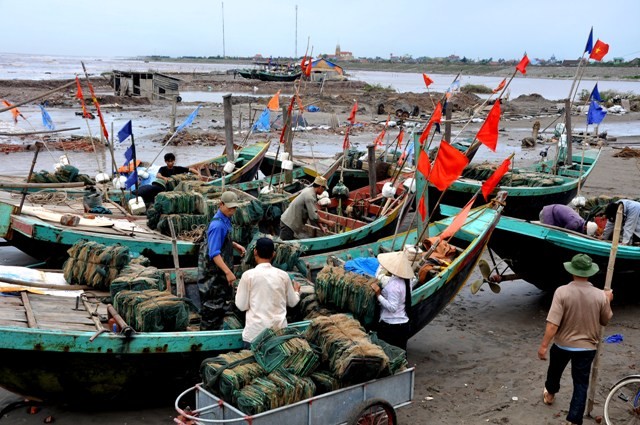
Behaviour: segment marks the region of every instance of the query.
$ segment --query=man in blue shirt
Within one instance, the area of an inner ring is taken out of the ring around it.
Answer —
[[[233,286],[236,278],[232,270],[233,264],[233,250],[237,250],[242,257],[247,249],[232,240],[232,226],[231,219],[239,203],[238,197],[234,192],[226,191],[221,196],[221,203],[209,226],[200,249],[198,271],[198,283],[202,308],[201,329],[219,329],[224,314],[232,310]]]

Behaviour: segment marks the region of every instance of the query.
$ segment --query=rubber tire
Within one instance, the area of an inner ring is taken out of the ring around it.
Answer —
[[[609,414],[608,410],[610,401],[615,397],[616,397],[619,390],[629,384],[640,384],[640,377],[631,377],[621,381],[612,388],[608,394],[603,407],[605,423],[608,425],[618,425],[612,423],[609,418]]]
[[[397,418],[395,410],[392,405],[385,400],[378,398],[372,398],[362,402],[354,408],[346,423],[349,425],[358,425],[360,419],[367,415],[368,411],[377,406],[383,409],[387,415],[390,421],[388,425],[397,425]]]

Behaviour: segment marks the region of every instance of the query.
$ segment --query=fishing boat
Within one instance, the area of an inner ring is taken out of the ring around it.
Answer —
[[[234,166],[233,171],[228,173],[224,172],[225,165],[229,162],[227,154],[223,154],[215,158],[205,161],[191,164],[186,168],[196,168],[205,179],[209,180],[208,184],[215,186],[219,186],[250,181],[255,178],[266,153],[270,145],[270,141],[258,142],[240,149],[236,154],[233,162]]]
[[[571,277],[564,268],[563,263],[570,261],[574,255],[582,253],[590,256],[599,267],[599,272],[589,278],[590,282],[603,289],[604,285],[612,243],[559,227],[503,216],[497,226],[488,246],[499,255],[516,275],[508,275],[509,279],[522,279],[544,291],[551,291],[569,282]],[[612,287],[620,300],[628,297],[637,298],[639,292],[637,283],[640,278],[640,246],[619,245],[616,257],[612,282]],[[457,213],[457,209],[441,206],[442,212],[447,215]]]
[[[545,206],[551,204],[568,204],[577,194],[579,189],[586,181],[596,164],[600,154],[600,149],[588,149],[583,152],[572,154],[573,160],[570,164],[555,166],[549,162],[541,162],[531,167],[525,167],[513,169],[503,177],[491,196],[500,191],[507,191],[509,202],[504,211],[504,215],[529,220],[536,220],[541,209]],[[442,197],[440,204],[463,207],[474,193],[478,193],[484,181],[473,178],[467,177],[473,170],[468,167],[460,178],[455,181],[443,194],[434,185],[429,185],[428,193],[430,210],[434,209],[438,200]],[[479,205],[482,201],[479,196],[474,205]]]
[[[103,330],[89,312],[98,307],[97,315],[104,314],[103,304],[86,305],[73,298],[47,298],[43,295],[21,292],[19,296],[0,298],[0,353],[4,361],[0,365],[0,386],[24,396],[52,402],[73,403],[85,407],[89,405],[132,404],[162,403],[173,399],[185,388],[198,380],[199,367],[203,359],[225,352],[242,348],[241,330],[132,333],[128,336]],[[456,232],[452,241],[460,248],[458,255],[451,263],[413,291],[412,298],[413,314],[412,335],[423,328],[450,302],[463,286],[481,255],[500,216],[501,204],[473,209],[461,229]],[[413,230],[406,241],[403,234],[359,247],[316,256],[305,260],[308,267],[315,267],[332,256],[344,258],[375,254],[393,249],[401,249],[404,243],[416,243],[417,235]],[[430,224],[430,235],[437,235],[450,224],[451,218]],[[305,320],[290,325],[303,329],[309,324]]]
[[[251,79],[255,79],[263,81],[278,82],[291,82],[296,80],[301,77],[302,71],[299,66],[291,66],[288,64],[278,64],[270,61],[268,62],[257,63],[258,68],[239,69],[235,72],[244,78]]]

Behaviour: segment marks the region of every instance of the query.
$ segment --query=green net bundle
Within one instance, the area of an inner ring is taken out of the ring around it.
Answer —
[[[324,370],[317,370],[309,376],[314,383],[316,388],[316,392],[315,395],[319,395],[334,391],[341,388],[340,382],[330,371]]]
[[[188,173],[184,173],[171,176],[165,185],[165,186],[168,191],[172,191],[183,182],[188,181],[198,181],[198,176]]]
[[[249,350],[243,350],[238,353],[228,353],[222,354],[216,357],[206,359],[201,363],[200,370],[200,374],[205,387],[210,391],[220,396],[225,400],[231,403],[235,403],[234,394],[255,379],[259,377],[266,376],[266,372],[255,360],[253,353]]]
[[[237,407],[243,412],[249,415],[254,415],[260,413],[309,398],[313,396],[315,391],[315,386],[311,378],[305,378],[296,376],[285,371],[277,371],[272,373],[267,378],[257,378],[249,385],[237,392],[236,397]]]
[[[276,330],[268,328],[259,334],[251,343],[251,348],[254,353],[256,360],[267,372],[271,372],[277,369],[286,370],[297,375],[306,376],[313,372],[319,364],[320,359],[311,347],[306,339],[295,329],[287,328]]]
[[[108,289],[111,283],[125,266],[130,262],[129,248],[119,245],[106,246],[95,242],[82,240],[75,243],[68,251],[69,257],[65,262],[63,266],[64,279],[71,284],[76,284],[87,285],[102,290]]]
[[[258,239],[264,237],[272,239],[274,243],[275,255],[271,263],[275,267],[285,271],[292,271],[294,268],[303,252],[303,250],[299,243],[295,241],[283,241],[279,238],[270,235],[257,233],[246,247],[247,251],[241,265],[241,271],[245,271],[255,267],[256,263],[254,254],[254,250]]]
[[[258,200],[263,204],[263,213],[262,218],[266,220],[274,220],[279,219],[289,205],[290,203],[288,194],[278,193],[260,193],[258,196]]]
[[[87,184],[96,184],[87,174],[80,174],[78,168],[71,165],[64,165],[58,169],[52,174],[45,170],[39,172],[33,173],[29,181],[29,182],[44,183],[58,183],[79,182],[83,182]]]
[[[162,192],[157,195],[154,202],[154,208],[162,214],[204,214],[206,211],[205,199],[200,193],[194,192],[168,191],[166,192]]]
[[[148,267],[132,262],[125,266],[117,277],[111,283],[109,289],[113,301],[116,294],[123,290],[132,290],[139,291],[148,289],[165,290],[165,282],[164,273],[154,267]]]
[[[388,367],[389,369],[389,374],[393,375],[398,372],[402,371],[408,368],[408,362],[406,356],[406,351],[400,348],[387,343],[383,340],[379,339],[376,333],[371,333],[370,338],[371,342],[381,347],[389,359]]]
[[[389,359],[380,346],[372,343],[358,321],[344,314],[337,314],[332,316],[318,317],[312,320],[306,334],[309,341],[320,347],[322,354],[322,360],[327,363],[331,372],[340,380],[342,385],[350,385],[367,381],[381,376],[388,368]]]
[[[374,278],[370,278],[351,272],[346,271],[341,267],[337,267],[326,265],[317,275],[315,286],[316,296],[319,303],[336,309],[339,311],[351,313],[366,326],[371,325],[375,320],[377,313],[378,305],[375,294],[370,285],[378,281]]]
[[[584,206],[578,206],[577,211],[585,220],[593,220],[593,218],[599,215],[603,215],[608,204],[612,202],[616,202],[622,199],[629,199],[640,203],[640,198],[635,198],[627,197],[620,195],[600,195],[600,196],[591,198],[587,198]]]
[[[191,191],[200,193],[204,195],[210,196],[211,195],[216,197],[221,195],[222,191],[220,186],[216,186],[200,181],[192,181],[188,180],[186,181],[182,181],[178,184],[176,186],[174,190],[177,191]]]
[[[163,332],[185,331],[189,323],[189,307],[186,300],[175,296],[167,292],[155,290],[131,291],[123,290],[114,297],[114,307],[129,325],[139,332]]]

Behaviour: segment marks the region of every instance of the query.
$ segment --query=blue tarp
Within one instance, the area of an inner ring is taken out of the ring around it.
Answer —
[[[345,264],[344,268],[348,271],[354,272],[362,275],[366,275],[374,277],[379,265],[377,258],[373,257],[366,258],[357,258],[352,260],[348,260]]]
[[[253,131],[264,132],[269,132],[271,127],[270,124],[270,112],[268,108],[265,108],[261,115],[254,125],[253,127]]]

